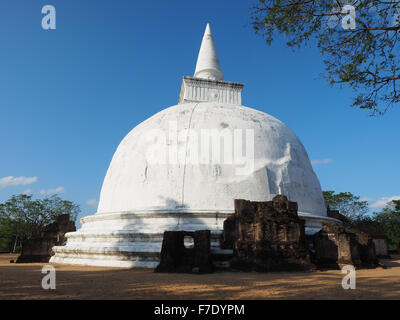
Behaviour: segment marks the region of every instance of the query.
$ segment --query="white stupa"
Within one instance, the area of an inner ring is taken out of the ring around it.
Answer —
[[[50,262],[104,266],[141,267],[155,267],[158,263],[164,230],[184,230],[189,231],[209,229],[213,233],[212,251],[221,254],[230,252],[219,249],[219,235],[223,227],[223,221],[234,212],[234,199],[245,199],[255,201],[269,201],[277,194],[285,194],[290,200],[298,203],[300,217],[306,220],[306,232],[312,234],[320,229],[324,220],[333,220],[328,218],[319,181],[313,170],[305,148],[295,134],[281,121],[263,112],[243,106],[241,100],[242,83],[224,81],[218,56],[209,24],[207,25],[201,46],[194,76],[183,78],[178,104],[163,110],[135,127],[121,142],[114,155],[104,180],[97,213],[81,219],[82,227],[76,232],[68,233],[66,246],[54,247],[55,254]]]

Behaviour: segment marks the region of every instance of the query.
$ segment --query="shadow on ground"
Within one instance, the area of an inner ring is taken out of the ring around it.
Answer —
[[[41,288],[41,282],[43,275],[41,271],[43,264],[10,264],[11,255],[0,255],[0,299],[400,299],[400,257],[382,261],[389,269],[378,268],[357,271],[356,290],[344,290],[341,285],[343,274],[338,270],[318,271],[314,272],[270,273],[220,272],[212,274],[199,275],[185,274],[157,274],[148,269],[130,269],[56,265],[56,290],[46,291]]]

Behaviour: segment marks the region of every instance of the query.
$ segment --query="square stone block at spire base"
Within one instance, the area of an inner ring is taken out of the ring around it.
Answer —
[[[242,102],[241,97],[241,92],[244,86],[242,83],[223,81],[206,79],[184,76],[179,97],[178,104],[198,102],[218,102],[228,104],[241,105]]]

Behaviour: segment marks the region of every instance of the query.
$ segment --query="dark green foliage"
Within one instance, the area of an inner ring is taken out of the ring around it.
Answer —
[[[260,0],[252,9],[250,15],[253,27],[257,33],[265,37],[267,43],[271,44],[277,33],[285,34],[288,47],[300,47],[316,40],[326,67],[326,72],[324,76],[330,84],[347,85],[355,91],[353,106],[371,110],[372,114],[383,114],[389,106],[400,103],[400,92],[398,87],[400,80],[400,45],[398,40],[400,32],[400,0],[389,1],[367,0],[358,1],[332,0],[315,1],[305,0],[296,1],[290,0]],[[348,16],[348,12],[342,11],[345,5],[352,5],[355,9],[355,30],[342,28],[342,19]]]
[[[45,226],[55,221],[57,217],[62,214],[70,214],[71,220],[75,221],[80,211],[79,206],[70,201],[63,200],[59,197],[55,195],[48,198],[34,200],[31,195],[20,194],[22,195],[15,195],[5,202],[0,204],[0,251],[5,251],[14,250],[15,244],[39,234]]]
[[[369,209],[367,201],[361,201],[359,196],[356,196],[349,192],[342,192],[335,194],[335,191],[323,191],[323,194],[325,201],[326,206],[333,210],[338,210],[342,214],[348,218],[353,225],[363,220],[368,218],[366,215]]]
[[[374,213],[374,220],[379,223],[380,226],[388,238],[388,242],[389,250],[398,250],[400,243],[400,200],[394,200],[384,207],[381,212]]]

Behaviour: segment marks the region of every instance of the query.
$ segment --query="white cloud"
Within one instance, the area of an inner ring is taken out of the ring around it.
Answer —
[[[394,200],[400,200],[400,196],[394,196],[392,197],[383,197],[379,199],[370,205],[371,208],[381,208],[385,207],[386,204]]]
[[[371,202],[375,200],[372,198],[367,197],[363,197],[359,199],[361,200],[359,201],[364,201]]]
[[[23,194],[28,195],[32,194],[33,193],[31,189],[29,188],[27,189],[23,192]]]
[[[98,206],[98,201],[95,199],[89,199],[86,201],[86,205],[87,205],[97,208]]]
[[[27,185],[35,183],[39,179],[35,176],[36,177],[22,177],[24,176],[18,177],[9,176],[7,177],[0,178],[0,189],[1,189],[12,186]]]
[[[65,188],[61,186],[60,187],[53,189],[48,189],[40,190],[39,194],[40,193],[42,195],[49,195],[54,194],[63,193],[65,192]]]
[[[328,164],[332,162],[333,160],[329,158],[325,158],[325,159],[316,160],[312,160],[311,163],[313,165]]]

